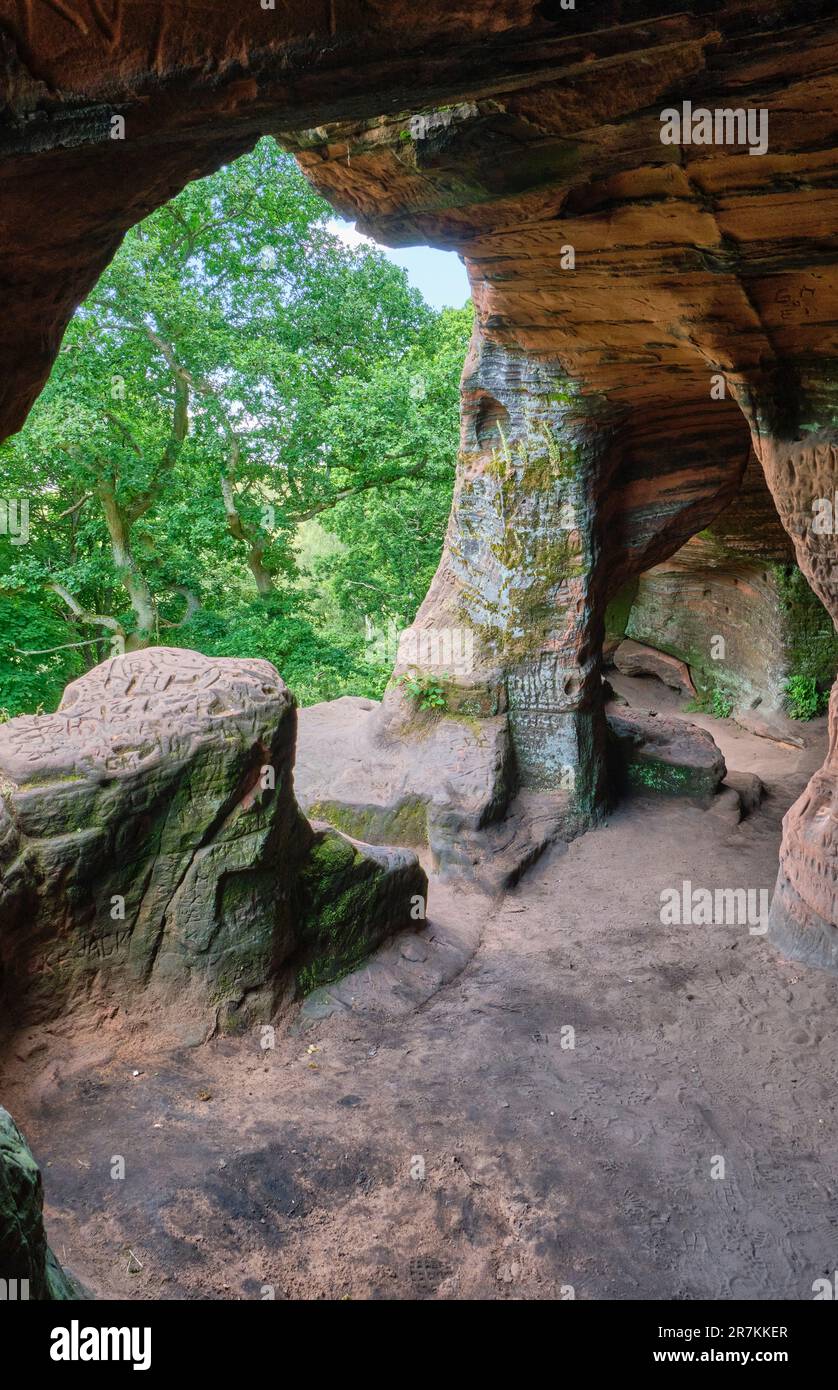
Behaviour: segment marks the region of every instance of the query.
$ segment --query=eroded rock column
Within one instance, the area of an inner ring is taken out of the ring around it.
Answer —
[[[829,743],[826,761],[784,817],[779,872],[769,921],[769,937],[784,954],[811,964],[838,970],[838,684],[833,688],[829,711]],[[754,426],[755,449],[762,464],[781,519],[794,544],[798,565],[834,620],[838,620],[838,561],[835,505],[838,498],[838,431],[818,427],[819,420],[830,418],[824,404],[800,401],[796,408],[801,420],[810,416],[810,424],[795,431],[796,437],[784,438],[782,432],[768,432],[762,418]]]
[[[524,787],[568,792],[577,821],[590,825],[605,804],[605,723],[601,693],[600,656],[606,600],[600,503],[618,463],[614,413],[598,397],[583,395],[555,363],[483,340],[475,331],[463,373],[461,449],[453,507],[440,568],[410,632],[402,642],[397,675],[410,671],[445,676],[449,709],[460,716],[481,718],[508,711],[517,783]]]

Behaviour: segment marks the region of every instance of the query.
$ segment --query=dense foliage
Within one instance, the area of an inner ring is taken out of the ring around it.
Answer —
[[[790,717],[801,720],[809,720],[826,711],[829,704],[829,693],[818,689],[815,679],[808,675],[795,674],[790,676],[786,682],[784,692],[786,709]]]
[[[829,696],[838,663],[838,636],[830,618],[796,565],[776,565],[774,569],[781,601],[787,617],[792,640],[789,656],[790,674],[785,689],[785,706],[791,717],[804,720],[812,718],[828,709]]]
[[[131,231],[111,265],[68,327],[52,376],[22,431],[0,448],[0,498],[28,501],[29,541],[0,534],[0,708],[12,713],[55,705],[65,683],[124,642],[129,649],[160,642],[226,655],[267,657],[305,702],[351,691],[378,694],[392,664],[394,631],[411,620],[437,565],[450,499],[457,444],[457,384],[470,324],[470,309],[434,312],[408,284],[404,273],[371,248],[348,249],[328,228],[331,211],[272,140],[266,139],[248,156],[195,184]]]

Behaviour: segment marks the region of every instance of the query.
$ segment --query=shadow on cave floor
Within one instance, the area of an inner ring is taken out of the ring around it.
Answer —
[[[740,825],[676,801],[633,801],[618,808],[607,825],[549,853],[500,904],[433,884],[429,933],[457,924],[471,942],[460,972],[407,1011],[370,999],[375,968],[358,972],[358,1007],[326,1018],[297,1017],[264,1052],[257,1034],[162,1055],[141,1031],[127,1036],[117,1018],[86,1033],[70,1021],[20,1042],[4,1090],[44,1169],[49,1237],[58,1257],[98,1295],[125,1298],[341,1298],[538,1298],[643,1299],[811,1298],[811,1282],[834,1268],[834,1195],[838,1182],[834,1087],[838,1037],[829,1026],[838,1002],[838,978],[787,963],[746,927],[660,925],[660,890],[665,885],[774,887],[781,816],[822,756],[823,720],[803,751],[779,747],[705,716],[732,768],[758,772],[769,787],[768,800]],[[672,712],[674,696],[634,680],[633,702],[648,688],[653,706]],[[115,1156],[125,1159],[125,1180],[110,1178]],[[725,1178],[710,1177],[718,1155],[725,1159]]]

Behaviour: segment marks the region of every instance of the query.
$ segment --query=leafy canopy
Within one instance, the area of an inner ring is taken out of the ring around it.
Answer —
[[[404,273],[371,248],[348,249],[329,229],[331,211],[272,139],[263,139],[250,154],[186,190],[129,232],[118,254],[68,327],[53,373],[22,431],[0,448],[0,497],[27,500],[30,540],[21,546],[0,535],[0,707],[15,712],[56,703],[64,683],[109,653],[114,640],[133,648],[160,641],[222,654],[268,657],[304,699],[328,698],[347,689],[377,693],[386,677],[386,662],[366,660],[369,631],[410,621],[434,573],[449,507],[457,442],[457,382],[470,326],[471,310],[434,312],[410,286]]]

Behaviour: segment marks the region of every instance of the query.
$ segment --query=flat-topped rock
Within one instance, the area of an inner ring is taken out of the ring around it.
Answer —
[[[320,975],[356,962],[362,951],[410,922],[410,897],[426,892],[426,877],[414,855],[369,855],[329,831],[313,831],[294,800],[291,780],[297,716],[292,695],[269,662],[210,658],[182,649],[155,648],[111,659],[69,686],[56,714],[16,719],[0,727],[0,958],[6,998],[25,1011],[48,1017],[77,1001],[117,997],[125,1005],[141,990],[157,1003],[209,1020],[271,1016],[281,995],[300,986],[312,942],[317,945]],[[343,912],[333,914],[331,898],[343,900]]]
[[[771,710],[764,712],[750,709],[735,712],[733,717],[738,725],[747,732],[759,737],[775,742],[781,746],[793,748],[805,748],[807,740],[802,732],[800,722],[791,719],[780,711]],[[815,728],[807,731],[810,737],[822,735],[824,720],[811,721]]]
[[[501,715],[479,721],[430,715],[417,718],[408,737],[388,736],[382,717],[382,706],[373,701],[348,696],[299,711],[299,746],[294,777],[297,799],[310,816],[322,819],[367,842],[430,846],[440,867],[445,868],[463,836],[493,822],[505,807],[509,792],[509,742],[506,718]]]
[[[682,720],[653,715],[621,706],[618,710],[608,709],[608,723],[614,738],[614,760],[617,777],[627,789],[648,794],[681,795],[709,803],[725,779],[726,767],[723,756],[711,735],[699,727]]]

